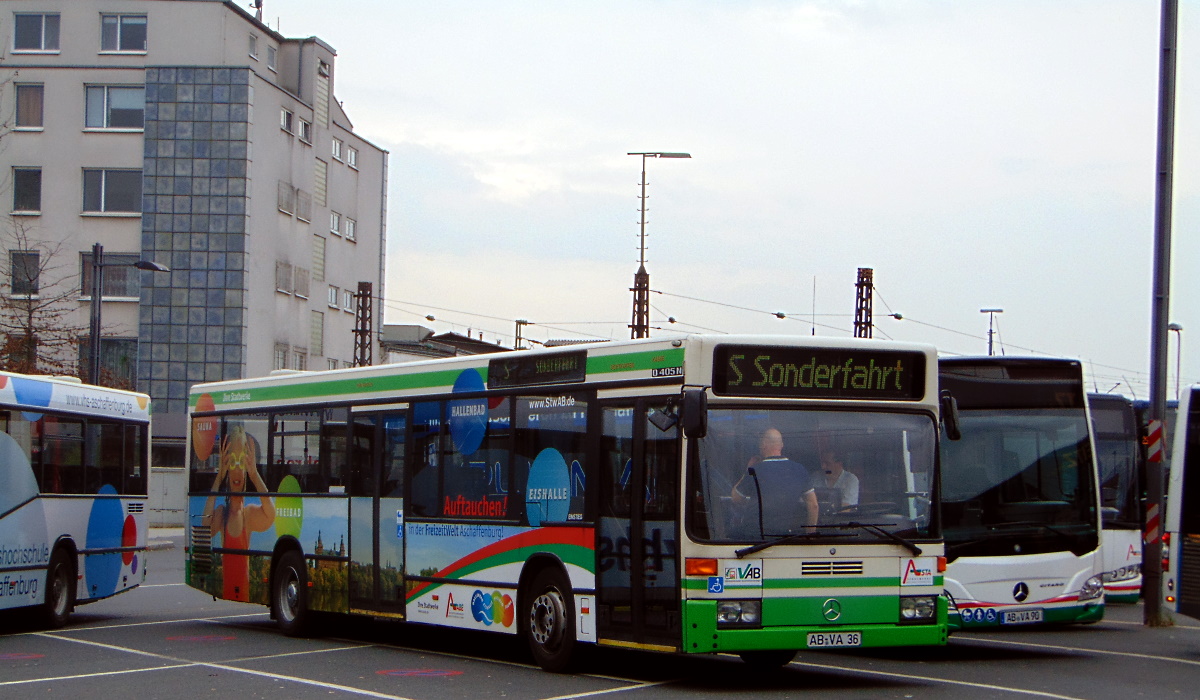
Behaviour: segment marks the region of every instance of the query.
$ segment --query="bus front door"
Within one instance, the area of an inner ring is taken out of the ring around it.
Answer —
[[[606,640],[677,650],[680,641],[680,578],[677,542],[679,525],[676,514],[679,478],[677,427],[670,422],[665,399],[643,399],[602,405],[602,434],[597,542],[597,631],[601,644]]]
[[[354,414],[349,448],[353,476],[349,484],[351,499],[349,600],[351,611],[404,617],[404,501],[402,496],[405,474],[403,459],[408,416],[404,411],[373,414]]]

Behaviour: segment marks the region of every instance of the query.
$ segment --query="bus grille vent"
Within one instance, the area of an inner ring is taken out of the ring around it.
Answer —
[[[127,513],[131,514],[142,513],[144,512],[145,504],[142,502],[128,502],[127,505]]]
[[[1200,545],[1185,539],[1182,543],[1178,577],[1179,581],[1179,611],[1189,616],[1196,617],[1200,612]]]
[[[192,571],[197,574],[207,574],[211,572],[212,566],[212,553],[211,528],[207,526],[192,526],[191,531],[191,549]]]
[[[807,561],[802,563],[802,576],[823,575],[862,575],[864,571],[863,561],[831,561],[811,562]]]

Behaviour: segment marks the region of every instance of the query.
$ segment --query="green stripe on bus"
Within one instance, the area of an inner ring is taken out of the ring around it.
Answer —
[[[535,546],[525,547],[508,550],[475,562],[454,572],[452,577],[456,579],[468,579],[470,575],[483,570],[508,564],[528,561],[531,556],[541,553],[549,553],[558,556],[564,563],[585,569],[590,574],[594,574],[595,551],[589,548],[567,544],[543,544]]]
[[[301,381],[274,386],[246,386],[210,394],[218,408],[231,408],[241,404],[309,400],[340,396],[352,396],[371,393],[396,392],[443,387],[449,390],[465,367],[410,374],[376,374],[326,380]],[[640,352],[588,357],[587,372],[589,376],[672,367],[682,367],[685,352],[681,348],[655,352]],[[487,365],[474,368],[486,382]],[[188,399],[193,409],[200,394],[194,392]],[[225,400],[222,394],[238,394],[236,401]]]
[[[635,371],[643,371],[656,368],[677,367],[683,367],[684,353],[682,348],[663,351],[630,353],[598,356],[588,356],[586,370],[588,375]]]

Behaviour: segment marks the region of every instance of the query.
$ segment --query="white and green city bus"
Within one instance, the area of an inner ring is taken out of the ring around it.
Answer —
[[[150,446],[149,396],[82,384],[76,380],[0,372],[0,609],[37,608],[47,626],[63,626],[74,607],[132,589],[145,579],[148,518],[145,513]]]
[[[943,528],[948,565],[945,575],[951,629],[1021,624],[1091,622],[1102,619],[1105,610],[1100,509],[1092,433],[1080,362],[1054,358],[989,357],[946,357],[939,361],[940,388],[955,401],[961,440],[941,442]]]
[[[798,649],[945,644],[947,634],[938,512],[936,354],[929,346],[802,337],[690,336],[678,339],[624,341],[200,384],[191,393],[189,541],[186,582],[217,597],[267,605],[284,633],[300,633],[316,610],[521,635],[544,669],[565,670],[580,643],[691,653],[732,652],[759,666],[784,665]],[[765,434],[781,444],[774,454],[759,455]],[[822,464],[837,459],[838,485]]]
[[[1163,545],[1162,595],[1168,609],[1195,619],[1200,619],[1200,383],[1186,388],[1179,398],[1173,422],[1175,433],[1170,436],[1172,444],[1166,493]],[[1168,415],[1164,417],[1164,424],[1171,418],[1171,410],[1168,405]]]

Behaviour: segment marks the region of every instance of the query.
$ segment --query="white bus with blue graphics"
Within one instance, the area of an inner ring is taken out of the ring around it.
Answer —
[[[150,409],[147,395],[81,384],[76,380],[0,372],[0,611],[36,607],[46,626],[63,626],[74,607],[132,589],[145,579],[148,517],[145,512],[150,446]]]
[[[1073,359],[989,357],[942,357],[939,362],[940,390],[956,401],[961,440],[941,442],[943,524],[948,566],[945,577],[952,629],[1042,623],[1093,622],[1103,618],[1105,602],[1100,548],[1101,524],[1093,441],[1081,364]]]
[[[938,515],[936,356],[929,346],[800,337],[692,336],[677,339],[625,341],[279,376],[197,385],[191,395],[189,536],[186,582],[214,596],[267,605],[285,634],[301,632],[315,610],[509,634],[525,640],[537,662],[550,671],[567,669],[578,646],[591,644],[688,653],[736,653],[757,666],[781,666],[800,649],[945,644],[947,634]]]

